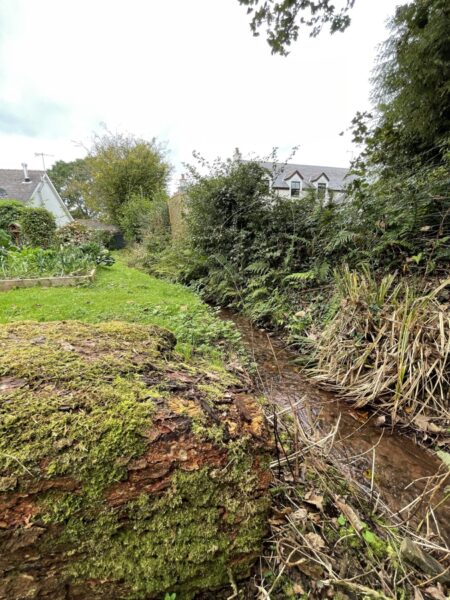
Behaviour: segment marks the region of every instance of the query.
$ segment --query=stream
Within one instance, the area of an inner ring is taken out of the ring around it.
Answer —
[[[260,389],[282,408],[294,406],[302,422],[310,422],[307,416],[311,414],[322,435],[326,435],[339,422],[338,429],[331,451],[331,458],[343,471],[368,489],[372,488],[393,512],[398,512],[403,518],[422,517],[422,505],[414,505],[411,510],[402,510],[415,500],[425,489],[430,490],[433,486],[431,478],[438,473],[445,473],[442,462],[428,450],[394,429],[380,427],[375,416],[353,409],[350,403],[338,399],[335,394],[321,390],[308,379],[295,364],[296,354],[289,350],[280,338],[254,327],[247,319],[228,310],[221,310],[221,318],[233,321],[241,333],[243,342],[257,366]],[[450,543],[450,501],[442,502],[442,494],[440,490],[433,497],[433,506],[440,504],[435,515],[442,538]]]

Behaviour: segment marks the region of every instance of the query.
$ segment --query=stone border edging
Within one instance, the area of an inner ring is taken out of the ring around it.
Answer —
[[[63,287],[76,286],[85,283],[92,283],[94,280],[96,272],[95,266],[87,275],[66,276],[56,277],[29,278],[27,279],[12,279],[0,280],[0,292],[18,288],[46,287]]]

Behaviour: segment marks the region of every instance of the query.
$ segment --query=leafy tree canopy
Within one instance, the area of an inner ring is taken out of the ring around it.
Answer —
[[[382,47],[374,79],[374,89],[373,98],[376,106],[374,115],[358,114],[354,121],[355,141],[367,143],[364,156],[371,164],[382,165],[382,171],[388,175],[397,175],[402,171],[415,172],[419,167],[440,165],[444,162],[450,134],[450,7],[448,0],[416,0],[398,7],[390,25],[391,34]]]
[[[246,6],[248,14],[251,15],[251,29],[254,35],[258,36],[261,29],[265,28],[268,42],[273,54],[287,55],[289,45],[297,40],[301,27],[310,28],[310,34],[313,38],[318,35],[324,25],[329,25],[331,33],[344,31],[350,24],[349,10],[353,7],[355,0],[345,0],[339,4],[333,1],[326,0],[239,0],[240,4]]]
[[[123,206],[132,195],[138,195],[152,200],[157,196],[166,191],[170,170],[163,148],[154,139],[148,141],[128,135],[106,131],[103,135],[95,135],[91,150],[86,160],[92,180],[86,200],[90,207],[104,216],[113,223],[120,225]]]
[[[88,162],[86,159],[77,159],[68,163],[59,159],[48,172],[49,177],[72,214],[76,218],[88,218],[94,215],[86,204],[86,198],[91,179]]]

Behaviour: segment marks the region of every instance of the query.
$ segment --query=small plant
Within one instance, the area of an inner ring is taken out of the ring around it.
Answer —
[[[89,258],[95,265],[111,266],[115,261],[108,249],[107,249],[99,243],[94,241],[90,241],[79,246],[79,249],[83,255]]]
[[[98,246],[94,248],[88,248],[84,252],[82,248],[70,247],[55,249],[29,248],[3,250],[0,254],[0,279],[31,278],[47,276],[51,277],[73,275],[86,275],[96,264],[109,265],[115,261],[104,248]]]

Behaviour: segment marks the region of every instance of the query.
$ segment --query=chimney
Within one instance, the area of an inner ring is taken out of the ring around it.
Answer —
[[[179,181],[178,187],[178,191],[181,192],[185,191],[187,187],[187,180],[185,174],[183,173]]]
[[[24,182],[29,183],[31,180],[28,174],[27,164],[26,163],[22,163],[23,172],[24,176]]]

